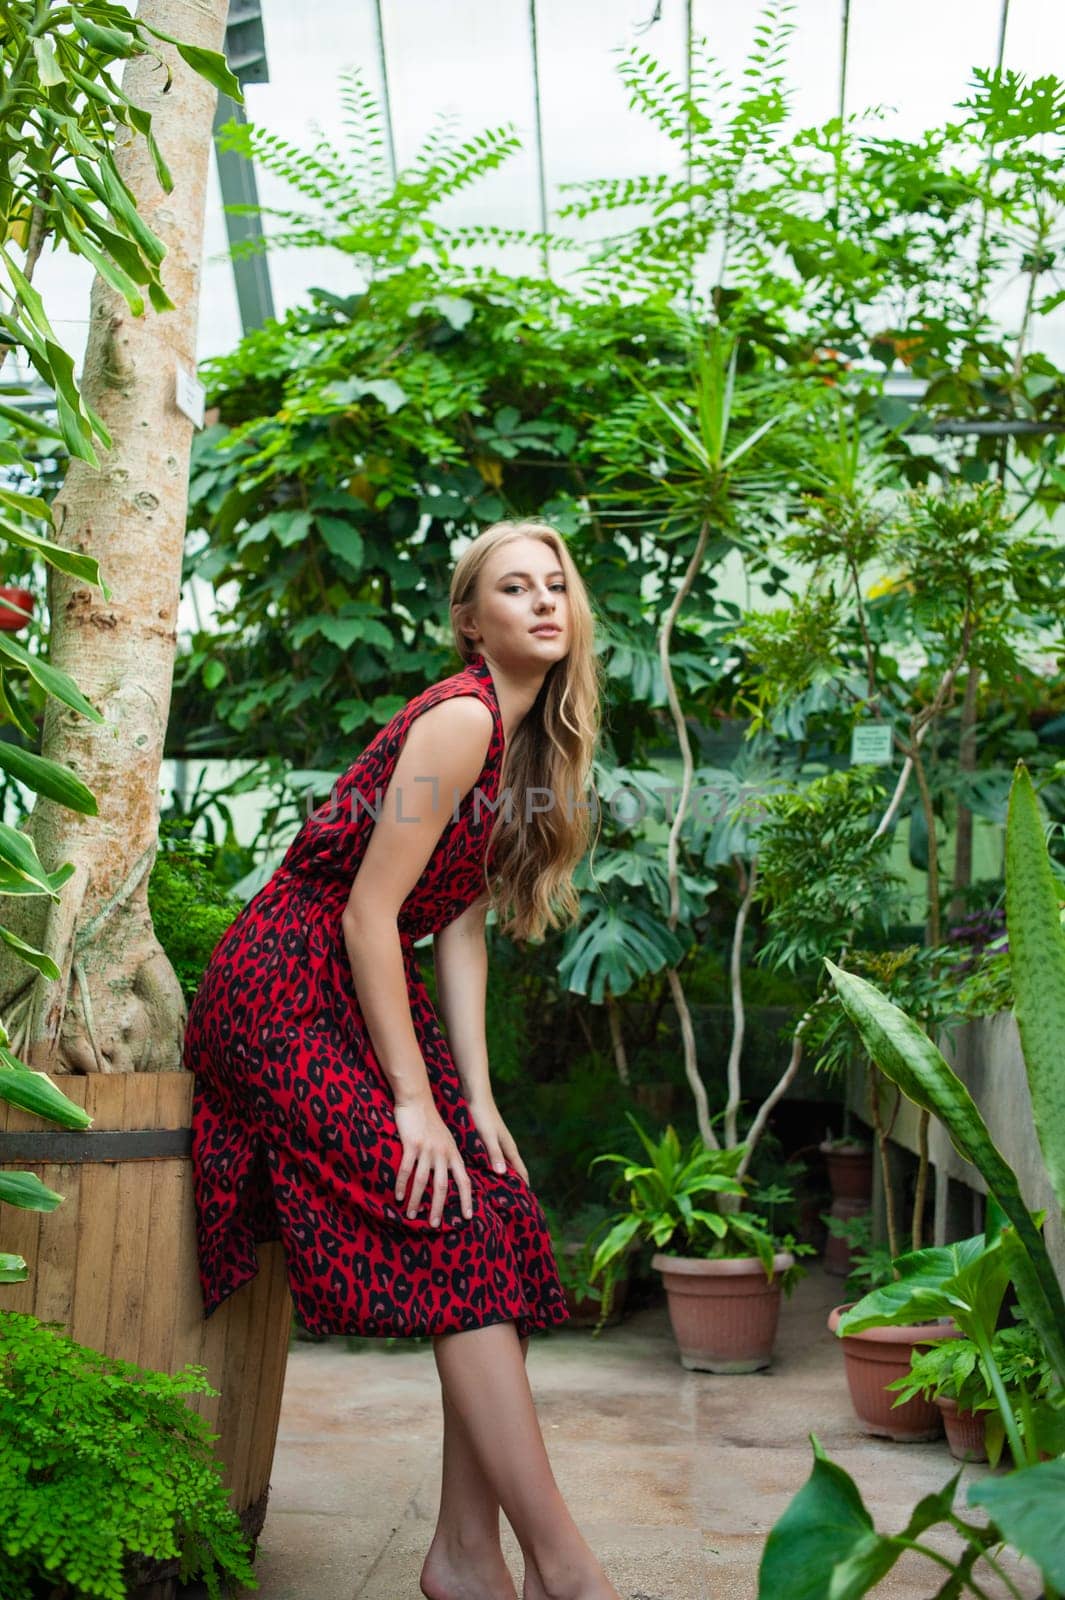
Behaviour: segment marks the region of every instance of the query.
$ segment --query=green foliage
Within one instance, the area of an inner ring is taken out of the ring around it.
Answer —
[[[637,1241],[648,1241],[661,1251],[704,1258],[758,1257],[769,1279],[773,1278],[775,1249],[788,1250],[795,1254],[810,1253],[812,1247],[796,1243],[790,1236],[775,1241],[763,1216],[721,1201],[722,1196],[741,1198],[747,1194],[745,1182],[736,1175],[745,1154],[745,1147],[710,1150],[698,1136],[686,1149],[670,1125],[655,1143],[631,1114],[627,1117],[637,1134],[647,1159],[643,1161],[618,1153],[600,1154],[591,1165],[603,1163],[621,1167],[611,1188],[612,1199],[627,1201],[624,1209],[611,1216],[608,1233],[598,1242],[592,1265],[591,1278],[605,1277],[607,1314],[614,1278],[620,1261]],[[780,1274],[782,1285],[789,1294],[803,1270],[797,1263]],[[790,1198],[783,1190],[772,1198]]]
[[[187,1001],[193,997],[211,953],[244,904],[211,870],[218,854],[217,847],[207,847],[179,837],[169,839],[157,855],[148,883],[148,903],[155,933],[174,969]]]
[[[886,1247],[872,1245],[872,1213],[863,1213],[856,1216],[840,1217],[825,1212],[822,1218],[830,1235],[845,1241],[849,1251],[849,1268],[844,1287],[846,1298],[858,1298],[873,1289],[889,1283],[894,1278],[894,1263],[890,1252]]]
[[[187,1393],[217,1394],[206,1381],[206,1369],[190,1364],[173,1376],[111,1359],[66,1337],[59,1324],[42,1324],[32,1317],[0,1312],[0,1491],[5,1511],[0,1523],[0,1593],[4,1600],[34,1600],[39,1579],[70,1586],[72,1592],[105,1600],[125,1600],[130,1555],[180,1559],[180,1581],[201,1576],[212,1600],[235,1583],[258,1589],[244,1533],[229,1502],[207,1424],[182,1398]]]
[[[825,774],[799,790],[766,796],[760,803],[763,814],[759,835],[757,899],[766,907],[768,936],[758,959],[793,971],[845,946],[861,931],[887,930],[899,882],[888,867],[889,840],[875,834],[874,824],[884,798],[883,786],[871,768],[858,767]]]

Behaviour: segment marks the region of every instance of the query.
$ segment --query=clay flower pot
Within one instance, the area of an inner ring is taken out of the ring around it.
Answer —
[[[835,1146],[828,1142],[822,1142],[819,1148],[825,1159],[832,1196],[830,1211],[832,1216],[845,1220],[864,1214],[870,1210],[872,1192],[873,1158],[871,1149],[856,1147]],[[846,1240],[830,1234],[826,1241],[823,1258],[824,1270],[832,1275],[846,1277],[851,1269],[851,1250]]]
[[[961,1336],[961,1331],[954,1322],[875,1327],[842,1337],[845,1371],[854,1410],[865,1432],[900,1442],[920,1442],[938,1438],[943,1430],[943,1417],[937,1405],[918,1396],[897,1407],[893,1405],[896,1394],[886,1389],[886,1384],[909,1373],[913,1346]],[[832,1309],[827,1326],[834,1333],[849,1304]]]
[[[780,1273],[795,1264],[789,1251],[774,1255],[774,1276],[770,1282],[758,1257],[704,1259],[655,1253],[651,1265],[662,1273],[667,1295],[670,1318],[684,1368],[728,1374],[752,1372],[770,1366],[779,1316],[781,1293]]]
[[[31,590],[19,587],[0,586],[0,598],[11,603],[0,606],[0,631],[18,631],[27,625],[33,612],[35,596]],[[21,615],[19,611],[11,610],[12,605],[31,615]]]
[[[965,1462],[983,1462],[988,1460],[985,1438],[985,1413],[959,1410],[958,1401],[941,1395],[935,1402],[942,1415],[950,1452],[955,1459]]]
[[[873,1157],[871,1148],[836,1146],[823,1141],[819,1147],[825,1158],[833,1201],[864,1202],[864,1209],[868,1209],[872,1193]]]

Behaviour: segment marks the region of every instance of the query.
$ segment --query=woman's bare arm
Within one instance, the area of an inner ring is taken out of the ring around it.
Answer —
[[[487,956],[485,930],[488,901],[486,897],[478,900],[434,937],[434,962],[439,1009],[447,1034],[452,1056],[461,1079],[466,1099],[471,1103],[491,1099],[485,1020],[485,1007],[487,980]]]
[[[427,1185],[432,1181],[431,1225],[441,1224],[449,1171],[454,1177],[465,1217],[473,1216],[470,1181],[451,1132],[437,1111],[411,1015],[397,921],[399,910],[427,864],[458,799],[472,788],[486,760],[493,727],[492,713],[484,703],[471,697],[459,697],[437,704],[415,720],[402,747],[343,913],[342,928],[357,995],[377,1059],[393,1091],[396,1124],[403,1150],[395,1190],[398,1203],[406,1198],[407,1216],[414,1218]]]

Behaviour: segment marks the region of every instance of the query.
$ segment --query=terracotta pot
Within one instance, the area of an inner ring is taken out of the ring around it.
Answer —
[[[770,1283],[757,1256],[709,1260],[655,1253],[651,1265],[661,1272],[666,1289],[670,1318],[684,1368],[730,1374],[752,1372],[770,1366],[779,1316],[781,1293],[780,1273],[794,1264],[794,1257],[786,1251],[774,1255],[774,1277]]]
[[[819,1147],[825,1158],[833,1200],[864,1201],[866,1210],[872,1195],[873,1157],[871,1149],[839,1148],[823,1142]]]
[[[943,1430],[943,1416],[936,1405],[917,1396],[897,1407],[893,1405],[896,1395],[884,1386],[909,1372],[913,1347],[961,1336],[961,1330],[952,1322],[871,1328],[842,1337],[845,1371],[853,1406],[864,1432],[902,1442],[920,1442],[938,1438]],[[849,1304],[832,1309],[827,1326],[834,1333]]]
[[[988,1460],[985,1438],[985,1413],[959,1410],[957,1400],[946,1397],[938,1397],[935,1402],[942,1415],[951,1455],[957,1460],[965,1462],[984,1462]]]
[[[32,615],[35,597],[31,590],[19,587],[0,586],[0,597]],[[18,631],[28,624],[30,617],[21,615],[16,611],[12,610],[9,605],[1,605],[0,610],[0,631]]]

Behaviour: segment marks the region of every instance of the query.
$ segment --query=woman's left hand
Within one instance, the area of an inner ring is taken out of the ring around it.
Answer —
[[[493,1168],[498,1173],[504,1173],[508,1162],[520,1175],[525,1183],[529,1181],[527,1168],[521,1158],[514,1140],[506,1126],[493,1100],[468,1102],[472,1120],[484,1144]]]

